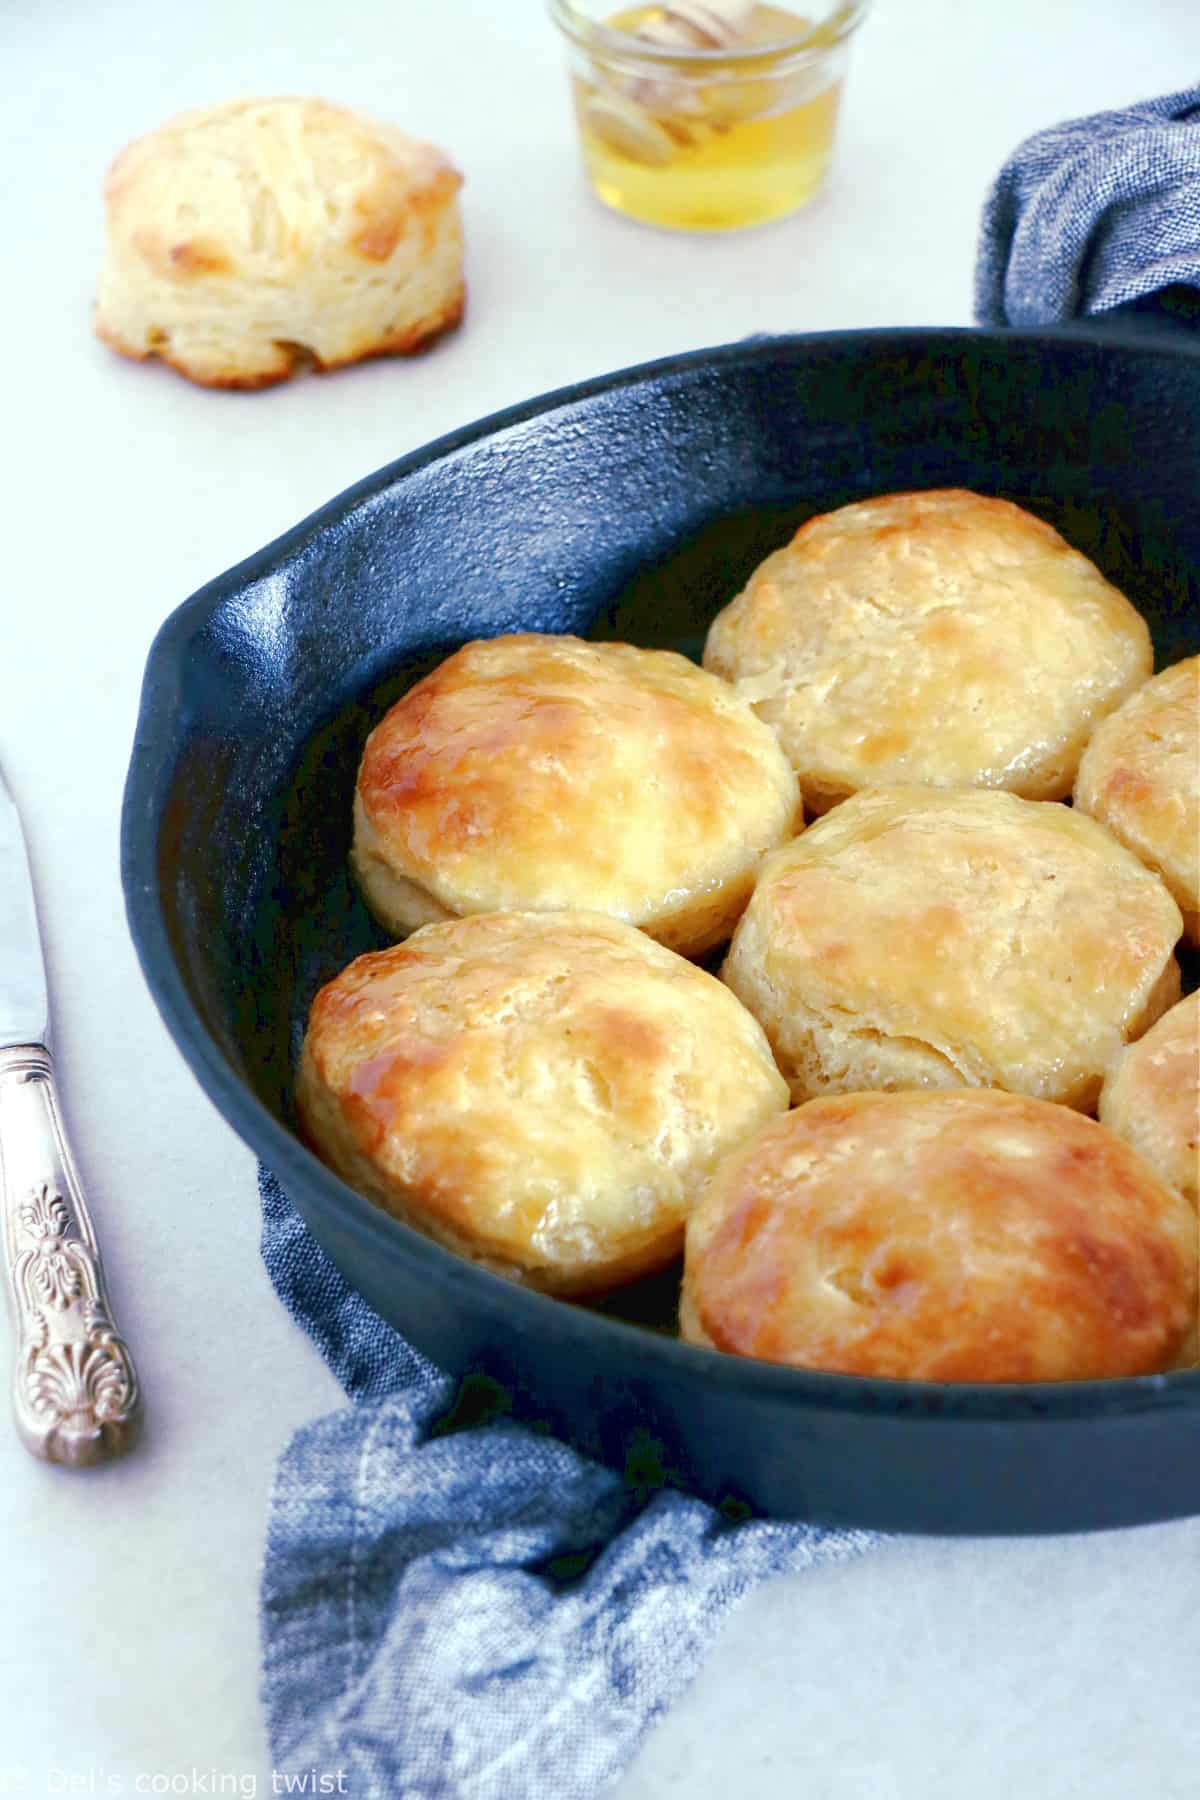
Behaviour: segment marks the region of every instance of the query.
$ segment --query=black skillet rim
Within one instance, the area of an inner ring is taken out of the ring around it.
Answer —
[[[148,655],[122,809],[120,860],[128,923],[145,980],[162,1017],[194,1076],[227,1122],[283,1183],[319,1193],[341,1227],[388,1256],[402,1256],[461,1294],[468,1308],[481,1283],[493,1285],[492,1301],[532,1336],[589,1337],[601,1348],[656,1356],[690,1386],[703,1381],[735,1386],[774,1402],[827,1411],[1015,1424],[1141,1416],[1168,1410],[1200,1411],[1200,1369],[1094,1381],[987,1384],[914,1381],[835,1374],[722,1355],[535,1292],[473,1265],[384,1213],[336,1176],[283,1127],[228,1064],[194,1007],[173,955],[155,875],[161,818],[173,775],[180,680],[186,646],[199,627],[247,586],[299,557],[314,539],[413,473],[499,433],[561,408],[629,386],[831,344],[875,343],[896,347],[989,340],[995,348],[1061,343],[1065,337],[1097,343],[1087,327],[1042,332],[930,326],[760,336],[629,367],[546,393],[458,428],[358,481],[258,551],[203,586],[171,612],[157,633]],[[1175,359],[1178,350],[1111,327],[1103,335],[1104,348],[1149,359]]]

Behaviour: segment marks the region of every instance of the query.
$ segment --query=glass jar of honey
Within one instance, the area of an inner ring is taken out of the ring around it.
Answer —
[[[821,185],[831,154],[850,38],[867,10],[868,0],[845,0],[803,15],[780,6],[729,0],[611,8],[611,0],[550,0],[550,11],[566,38],[580,144],[588,177],[599,199],[611,208],[647,223],[681,230],[720,231],[767,222],[805,205]]]

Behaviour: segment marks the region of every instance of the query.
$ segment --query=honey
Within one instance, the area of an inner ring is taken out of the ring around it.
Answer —
[[[574,100],[585,166],[598,197],[617,211],[658,226],[695,231],[720,231],[757,224],[788,214],[811,198],[821,183],[830,158],[837,117],[844,54],[837,13],[821,27],[779,6],[756,4],[740,7],[734,29],[717,42],[695,38],[705,54],[663,54],[676,20],[694,9],[644,6],[618,11],[604,20],[605,33],[626,36],[629,48],[578,59],[573,77]],[[638,55],[641,43],[656,43],[657,57]]]

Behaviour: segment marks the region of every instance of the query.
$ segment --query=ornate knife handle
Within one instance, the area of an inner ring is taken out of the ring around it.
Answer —
[[[121,1455],[136,1442],[142,1419],[140,1388],[130,1352],[113,1324],[98,1247],[64,1131],[50,1053],[42,1044],[0,1050],[0,1195],[6,1263],[11,1284],[17,1340],[14,1376],[15,1415],[20,1436],[32,1454],[56,1463],[85,1467]]]

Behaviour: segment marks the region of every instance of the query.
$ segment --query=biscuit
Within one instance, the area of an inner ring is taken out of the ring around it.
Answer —
[[[771,733],[727,685],[673,652],[523,633],[468,644],[405,694],[369,736],[358,775],[352,860],[363,893],[379,921],[397,936],[425,922],[489,911],[585,909],[624,919],[681,953],[696,956],[726,939],[748,898],[761,856],[801,827],[797,782]]]
[[[1197,1298],[1196,1220],[1189,1207],[1126,1145],[1100,1125],[1066,1108],[1005,1093],[960,1091],[951,1093],[852,1094],[814,1101],[770,1123],[723,1161],[688,1221],[680,1324],[684,1338],[741,1356],[861,1376],[968,1382],[1060,1381],[1137,1375],[1187,1365],[1194,1351]]]
[[[817,814],[863,787],[910,783],[942,787],[999,787],[1036,800],[1069,795],[1081,752],[1095,724],[1150,674],[1153,664],[1148,627],[1130,603],[1049,525],[1015,505],[958,489],[879,496],[812,519],[755,570],[744,590],[717,616],[708,635],[703,665],[732,682],[778,735],[800,778],[806,809]]]
[[[1130,1143],[1162,1178],[1181,1192],[1194,1207],[1200,1206],[1200,990],[1177,1003],[1145,1035],[1123,1052],[1108,1074],[1100,1095],[1099,1117],[1106,1126]]]
[[[106,181],[107,248],[99,285],[95,330],[108,345],[135,360],[157,355],[197,384],[228,388],[257,388],[284,380],[307,361],[325,370],[382,353],[412,351],[460,319],[464,303],[462,231],[458,199],[461,177],[441,151],[394,128],[317,99],[245,99],[182,114],[120,152]]]
[[[319,992],[312,1008],[298,1074],[297,1109],[306,1134],[332,1169],[381,1207],[450,1248],[506,1276],[558,1295],[595,1294],[670,1263],[680,1252],[687,1211],[719,1157],[788,1103],[761,1029],[718,980],[622,923],[597,915],[489,914],[425,928],[400,946],[361,956]]]
[[[1103,822],[1123,844],[1159,873],[1181,907],[1189,941],[1200,945],[1200,656],[1194,656],[1168,668],[1141,687],[1098,727],[1081,760],[1074,804]]]
[[[796,1102],[819,1094],[872,1089],[998,1087],[1091,1111],[1114,1056],[1180,996],[1180,974],[1172,949],[1180,933],[1180,912],[1160,881],[1098,823],[1060,804],[1029,802],[1005,793],[908,787],[865,791],[849,799],[767,860],[730,947],[722,976],[764,1026]]]

